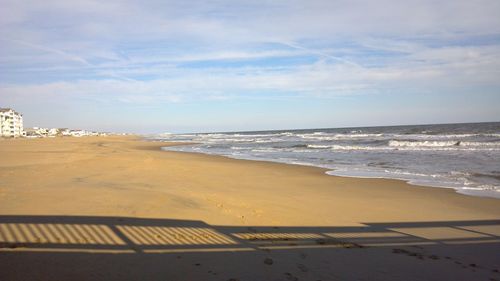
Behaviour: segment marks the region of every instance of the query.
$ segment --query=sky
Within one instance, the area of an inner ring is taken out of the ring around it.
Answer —
[[[500,0],[484,0],[403,1],[397,0],[361,1],[354,0],[253,1],[184,1],[152,0],[134,1],[0,0],[0,107],[11,107],[23,114],[25,126],[64,127],[119,132],[141,133],[234,131],[468,122],[500,121]]]

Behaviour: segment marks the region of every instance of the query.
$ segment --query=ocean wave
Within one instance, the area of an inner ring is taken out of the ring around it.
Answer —
[[[500,134],[490,133],[466,133],[462,134],[393,134],[392,137],[397,139],[399,138],[403,139],[430,140],[439,140],[460,139],[484,138],[492,139],[490,138],[496,138],[500,137]]]
[[[229,148],[232,150],[248,150],[251,148],[246,147],[242,147],[232,146]]]
[[[328,140],[338,140],[361,139],[371,139],[369,138],[378,139],[390,138],[397,139],[404,139],[427,140],[435,140],[437,141],[442,140],[474,138],[483,138],[500,137],[500,134],[493,134],[495,133],[487,134],[431,134],[405,134],[383,133],[364,133],[344,134],[312,133],[310,134],[297,134],[296,136],[303,139]]]
[[[452,171],[449,173],[432,173],[412,172],[407,170],[391,169],[384,169],[344,168],[339,169],[327,172],[327,174],[337,176],[357,177],[378,178],[386,178],[404,180],[411,184],[420,185],[440,187],[453,188],[459,192],[467,190],[478,191],[490,191],[495,193],[500,192],[500,186],[493,184],[486,184],[475,181],[468,177],[469,173],[457,171]],[[494,195],[494,197],[498,197],[498,195]]]
[[[478,146],[495,147],[500,147],[500,142],[471,142],[463,141],[465,142],[460,142],[460,146]]]
[[[445,175],[439,174],[429,174],[413,172],[401,170],[388,170],[386,169],[385,168],[384,173],[402,176],[419,177],[427,177],[435,179],[445,177]]]
[[[390,140],[388,144],[391,147],[441,147],[452,146],[456,146],[460,145],[460,141],[414,141],[394,140]]]
[[[209,144],[220,143],[234,143],[253,142],[256,140],[254,139],[244,139],[226,138],[222,138],[220,139],[210,139],[198,140],[206,143],[211,143]],[[196,138],[195,141],[197,141]]]
[[[465,190],[482,191],[489,191],[496,192],[500,193],[500,191],[499,187],[492,185],[486,185],[485,184],[481,185],[472,187],[464,186],[466,187],[462,187],[459,189]]]
[[[225,138],[221,139],[213,139],[203,140],[203,142],[208,143],[270,143],[283,141],[284,140],[271,138],[272,139],[263,139],[251,138],[245,139],[241,138],[241,139],[228,138]]]
[[[500,143],[465,142],[447,141],[402,141],[392,140],[386,145],[351,145],[329,144],[305,144],[283,145],[264,146],[256,147],[252,145],[245,147],[245,141],[239,141],[231,142],[238,145],[226,147],[235,150],[250,150],[254,152],[275,152],[279,151],[298,152],[304,152],[304,149],[311,151],[313,150],[348,151],[433,151],[500,151]],[[223,148],[229,144],[218,142],[206,142],[207,148],[214,148],[218,147]],[[267,141],[270,143],[276,143],[272,141]]]
[[[428,134],[374,133],[362,133],[358,132],[352,133],[341,133],[321,132],[303,133],[281,132],[279,133],[258,133],[250,134],[236,133],[238,134],[224,133],[196,134],[165,134],[159,135],[159,139],[170,140],[189,140],[197,142],[205,142],[209,143],[222,142],[247,142],[264,143],[294,141],[306,140],[311,141],[325,142],[332,141],[377,141],[390,140],[389,146],[400,147],[418,146],[425,147],[447,147],[455,145],[462,146],[472,146],[476,147],[485,146],[500,146],[499,142],[500,134],[496,133],[474,133],[452,134]]]
[[[277,152],[282,151],[281,149],[273,148],[253,148],[255,149],[251,149],[251,152],[265,153],[272,152]]]
[[[499,137],[500,139],[500,133],[491,133],[489,134],[484,134],[484,136],[497,137]]]
[[[327,149],[335,151],[459,151],[457,150],[465,151],[500,151],[500,146],[494,146],[494,145],[482,147],[470,145],[469,146],[463,145],[456,145],[456,142],[445,143],[427,142],[428,143],[422,142],[419,144],[415,144],[415,142],[411,142],[411,144],[405,144],[400,142],[398,143],[392,143],[392,145],[386,146],[372,146],[350,145],[335,145],[337,144],[327,145],[311,144],[307,145],[307,148],[312,149]]]
[[[263,137],[268,137],[283,136],[287,136],[294,135],[293,133],[289,132],[283,132],[279,133],[275,133],[259,134],[224,134],[228,136],[243,137],[243,138],[248,137],[256,138]]]
[[[391,147],[500,147],[500,142],[480,142],[460,141],[456,140],[446,141],[419,141],[397,140],[390,140],[387,144]]]
[[[340,140],[351,139],[370,138],[376,138],[384,136],[384,134],[333,134],[321,133],[323,134],[317,133],[314,133],[310,134],[297,134],[297,137],[299,137],[303,139],[324,140]]]
[[[320,149],[341,150],[392,150],[392,148],[378,146],[380,147],[372,146],[366,146],[346,145],[334,145],[336,144],[329,145],[309,144],[305,147],[312,149]]]
[[[304,147],[315,149],[325,149],[333,147],[330,145],[319,145],[309,144]]]

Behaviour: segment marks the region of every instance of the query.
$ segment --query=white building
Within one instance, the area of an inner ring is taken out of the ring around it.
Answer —
[[[0,108],[0,137],[16,137],[23,136],[23,118],[21,114],[9,108]]]
[[[45,137],[49,136],[49,129],[47,128],[34,127],[32,128],[27,128],[25,129],[25,133],[26,137],[31,138]]]
[[[48,130],[48,136],[52,136],[53,137],[58,135],[60,131],[59,130],[58,128],[52,128]]]

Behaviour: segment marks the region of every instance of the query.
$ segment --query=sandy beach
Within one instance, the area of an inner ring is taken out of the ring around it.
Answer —
[[[99,137],[69,138],[7,139],[0,140],[0,280],[9,280],[500,280],[500,203],[499,199],[475,197],[458,194],[451,189],[413,186],[397,180],[348,178],[329,176],[320,168],[253,161],[238,160],[200,154],[160,151],[166,143],[144,141],[134,137]]]

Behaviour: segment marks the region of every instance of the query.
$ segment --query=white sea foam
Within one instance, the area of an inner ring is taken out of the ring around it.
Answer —
[[[465,142],[460,142],[460,146],[481,146],[496,147],[500,147],[500,142],[471,142],[463,141]]]
[[[319,149],[332,148],[332,146],[330,145],[319,145],[309,144],[308,143],[307,148]]]
[[[388,147],[381,147],[363,146],[345,145],[331,145],[331,149],[334,150],[354,150],[352,151],[359,150],[365,150],[369,151],[382,150],[392,150],[392,148]]]
[[[248,150],[249,148],[247,147],[243,147],[231,146],[230,149],[235,150]]]
[[[375,138],[381,137],[385,135],[381,134],[328,134],[324,133],[322,134],[316,133],[312,133],[314,134],[297,134],[297,137],[299,137],[303,139],[316,140],[326,140],[324,141],[333,140],[354,139]]]
[[[336,145],[308,144],[305,148],[323,150],[328,149],[334,151],[500,151],[500,144],[487,144],[481,147],[481,143],[468,143],[457,145],[456,142],[415,142],[397,141],[397,144],[393,140],[388,146],[345,145]],[[292,151],[297,151],[300,149],[296,149]]]
[[[335,176],[366,178],[380,178],[397,179],[402,180],[414,185],[420,185],[445,188],[454,188],[457,192],[470,195],[485,196],[500,198],[500,186],[482,184],[478,185],[469,181],[464,177],[455,177],[451,175],[428,173],[430,174],[412,172],[399,170],[355,169],[340,169],[338,170],[328,171],[327,174]],[[450,174],[465,174],[467,173],[456,172]]]
[[[436,150],[483,150],[488,151],[500,149],[500,142],[478,142],[458,141],[454,140],[450,141],[417,141],[395,140],[390,140],[388,144],[391,147],[404,148],[408,148],[427,149],[432,148]]]
[[[441,147],[459,145],[460,143],[456,141],[412,141],[394,140],[390,140],[388,144],[392,147]]]
[[[257,149],[253,149],[250,151],[255,152],[277,152],[281,150],[274,148],[259,148]]]

